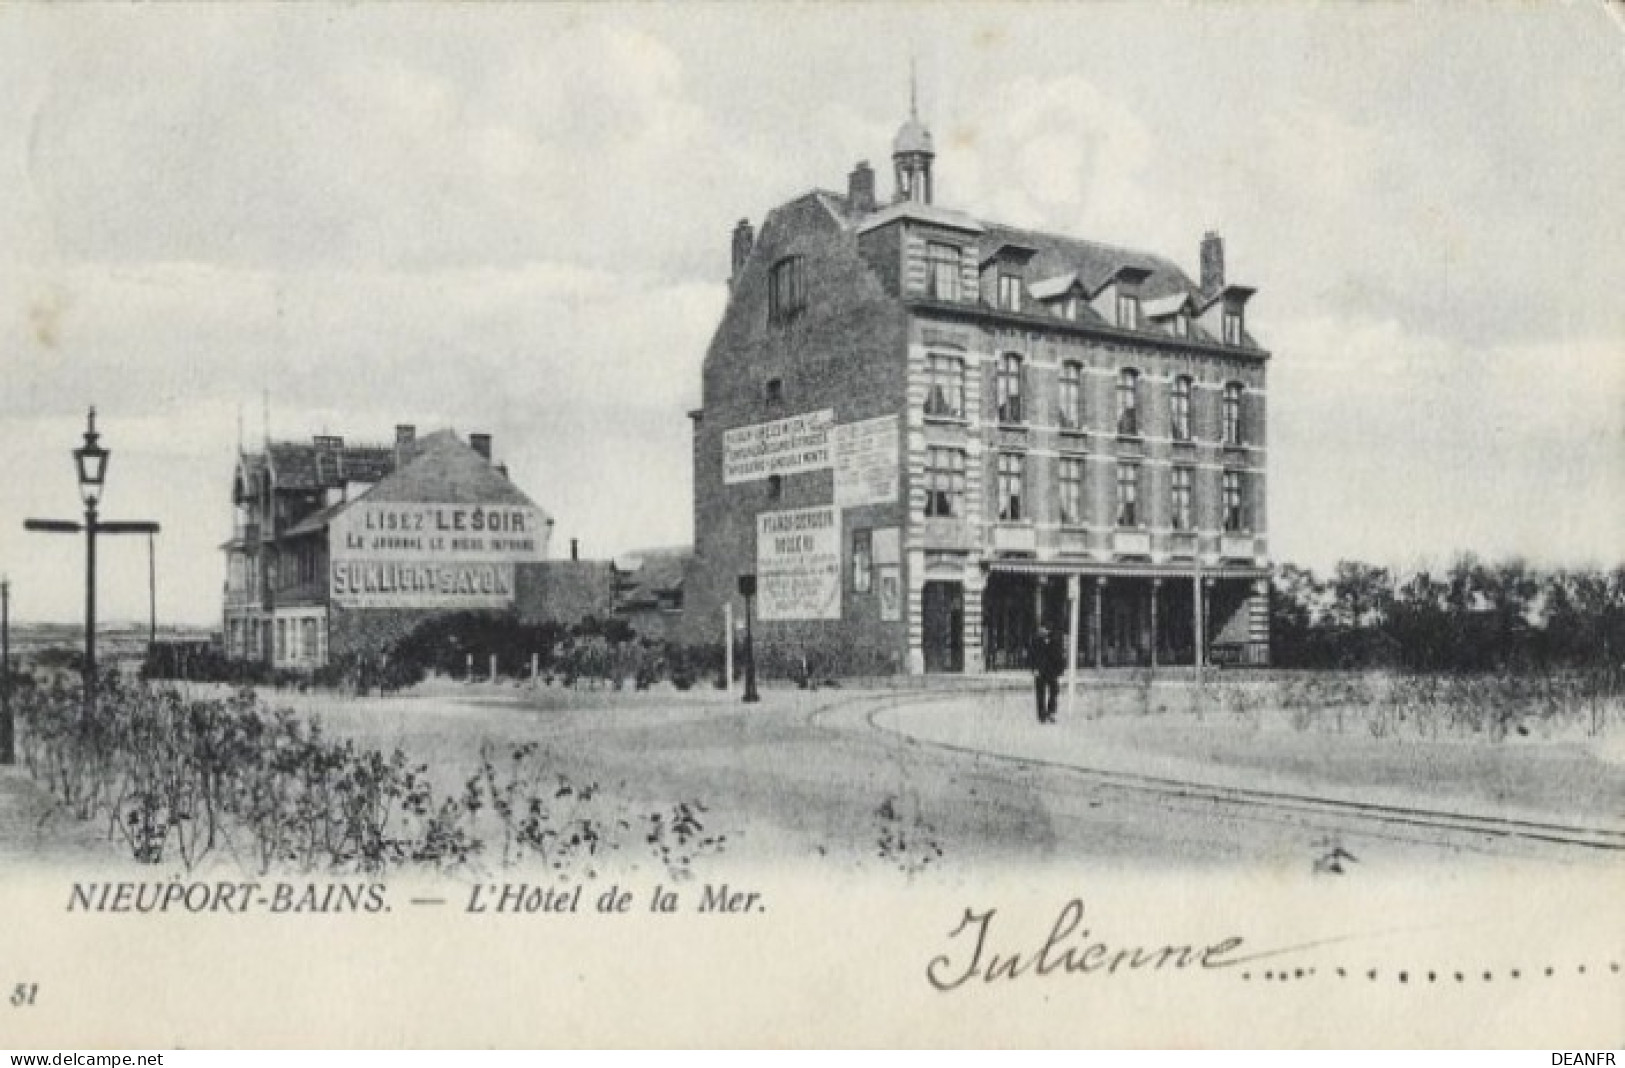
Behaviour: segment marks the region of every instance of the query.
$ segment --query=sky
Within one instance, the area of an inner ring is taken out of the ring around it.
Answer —
[[[922,116],[936,135],[936,201],[989,219],[1156,251],[1195,271],[1201,233],[1223,233],[1230,280],[1255,287],[1248,327],[1269,350],[1269,520],[1274,558],[1322,568],[1347,557],[1404,567],[1444,563],[1461,550],[1553,566],[1625,563],[1625,196],[1625,18],[1599,3],[1255,4],[558,5],[0,5],[0,569],[12,578],[14,619],[77,621],[83,608],[83,540],[22,532],[23,517],[75,518],[80,510],[70,456],[92,403],[112,456],[103,518],[157,520],[158,613],[163,621],[217,625],[237,442],[334,432],[354,441],[390,441],[396,423],[488,433],[519,486],[555,517],[555,554],[576,537],[588,558],[691,540],[689,425],[703,355],[724,306],[730,229],[813,187],[841,190],[855,161],[871,160],[890,193],[889,139],[907,113],[912,56]],[[101,542],[101,618],[146,618],[145,538]]]

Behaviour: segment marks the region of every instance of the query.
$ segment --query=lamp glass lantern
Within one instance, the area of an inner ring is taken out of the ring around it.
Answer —
[[[95,412],[93,408],[89,411],[83,446],[73,450],[81,498],[87,507],[93,507],[101,500],[110,452],[98,444],[99,435],[95,429]]]

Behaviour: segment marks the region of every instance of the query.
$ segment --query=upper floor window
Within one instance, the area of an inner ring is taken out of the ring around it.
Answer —
[[[1062,457],[1059,461],[1059,487],[1060,519],[1063,524],[1074,525],[1083,523],[1083,471],[1084,461],[1078,457]]]
[[[925,514],[929,517],[958,517],[964,514],[966,455],[963,449],[932,446],[928,451],[925,478],[926,495]]]
[[[1069,429],[1082,428],[1083,422],[1082,368],[1078,362],[1068,361],[1062,364],[1059,379],[1059,409],[1058,416],[1061,427]]]
[[[1223,340],[1226,345],[1238,346],[1243,344],[1243,329],[1242,314],[1238,311],[1226,311],[1223,317]]]
[[[1222,425],[1223,442],[1226,445],[1234,446],[1242,444],[1242,411],[1243,387],[1241,383],[1233,382],[1225,384],[1222,405]]]
[[[1022,308],[1022,283],[1020,277],[1012,274],[1000,273],[998,277],[998,301],[999,307],[1007,310],[1018,311]]]
[[[964,361],[958,357],[940,354],[930,354],[927,358],[928,387],[925,404],[925,415],[958,418],[964,415],[963,397],[964,393]]]
[[[856,529],[852,531],[851,554],[851,585],[853,592],[866,593],[871,590],[873,568],[872,531],[868,529]]]
[[[1117,325],[1125,329],[1137,329],[1139,325],[1140,311],[1140,303],[1137,297],[1123,294],[1119,294],[1117,300]]]
[[[1117,431],[1119,435],[1136,436],[1141,433],[1141,427],[1139,407],[1139,372],[1131,368],[1124,368],[1119,375],[1116,388],[1117,398]]]
[[[932,242],[927,244],[928,294],[935,299],[956,302],[962,299],[962,259],[960,249],[956,246],[942,243]]]
[[[998,458],[998,516],[1000,521],[1017,522],[1026,518],[1024,507],[1025,457],[1018,453],[999,453]]]
[[[1193,529],[1194,523],[1193,493],[1194,471],[1191,467],[1181,466],[1172,468],[1171,475],[1171,517],[1173,529],[1177,531],[1188,531]]]
[[[1137,527],[1141,525],[1141,513],[1139,507],[1139,492],[1140,468],[1138,464],[1124,463],[1117,467],[1117,511],[1116,520],[1118,526],[1130,528]]]
[[[790,323],[806,309],[806,293],[803,260],[801,256],[790,256],[779,261],[771,268],[769,295],[769,318],[772,323],[781,325]]]
[[[1023,360],[1018,354],[1008,353],[1000,357],[996,373],[997,421],[1008,424],[1017,424],[1023,421]]]
[[[1072,293],[1055,303],[1055,311],[1061,318],[1075,321],[1078,317],[1079,302],[1076,294]]]
[[[1226,532],[1241,532],[1247,529],[1243,488],[1243,475],[1241,471],[1228,470],[1223,473],[1222,487],[1223,501],[1223,527]]]
[[[1193,382],[1189,376],[1178,376],[1173,380],[1171,396],[1171,421],[1173,438],[1178,441],[1190,441],[1192,437],[1192,400]]]

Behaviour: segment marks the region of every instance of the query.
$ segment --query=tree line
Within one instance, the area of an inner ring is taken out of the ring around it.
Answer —
[[[1271,618],[1272,659],[1277,666],[1319,668],[1390,667],[1422,671],[1491,671],[1615,667],[1625,660],[1625,565],[1608,569],[1539,569],[1518,558],[1492,563],[1464,554],[1442,570],[1419,569],[1406,574],[1360,561],[1340,560],[1325,579],[1308,568],[1283,563],[1272,579]]]

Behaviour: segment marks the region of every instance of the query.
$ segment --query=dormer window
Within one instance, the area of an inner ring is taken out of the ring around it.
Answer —
[[[1074,293],[1066,296],[1056,303],[1055,309],[1058,316],[1067,320],[1076,321],[1078,317],[1078,296]]]
[[[765,399],[768,404],[780,404],[783,400],[783,391],[782,380],[778,378],[768,379],[765,385]]]
[[[1140,303],[1137,297],[1119,293],[1117,301],[1117,325],[1124,329],[1137,329],[1139,325]]]
[[[1022,281],[1019,276],[1001,272],[998,277],[998,303],[1000,308],[1012,311],[1020,311],[1022,306]]]
[[[1188,314],[1182,310],[1175,315],[1171,321],[1171,330],[1174,336],[1180,338],[1188,338],[1190,334]]]
[[[1239,309],[1233,310],[1226,309],[1223,318],[1223,339],[1225,344],[1233,346],[1239,346],[1243,344],[1243,330],[1242,315]]]
[[[805,279],[802,256],[791,256],[780,260],[771,268],[769,296],[769,321],[775,325],[788,325],[806,309]]]

